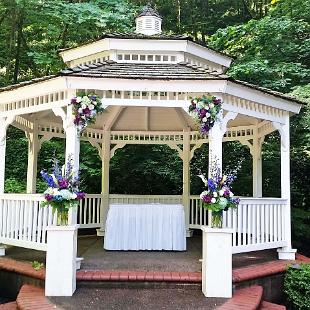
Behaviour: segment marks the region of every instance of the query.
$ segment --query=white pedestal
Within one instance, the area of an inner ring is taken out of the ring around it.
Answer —
[[[105,230],[101,228],[100,229],[96,229],[97,233],[97,237],[98,236],[102,237],[105,236]]]
[[[296,254],[297,250],[296,249],[286,248],[281,248],[277,250],[278,254],[278,259],[283,260],[295,260],[296,258]]]
[[[2,244],[0,244],[0,256],[5,256],[5,249],[6,249],[4,245]]]
[[[70,226],[55,226],[47,228],[47,244],[46,267],[45,296],[72,296],[76,288],[76,271],[77,249],[77,225]]]
[[[232,236],[233,230],[225,228],[211,228],[206,226],[202,226],[201,229],[203,232],[203,248],[202,271],[202,291],[206,297],[215,297],[232,298]]]

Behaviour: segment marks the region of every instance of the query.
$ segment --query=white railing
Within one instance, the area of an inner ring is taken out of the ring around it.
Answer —
[[[233,235],[232,239],[233,253],[239,253],[281,247],[286,245],[285,234],[285,226],[284,213],[287,206],[287,200],[278,198],[241,198],[240,203],[237,209],[223,212],[223,226],[233,228]],[[201,225],[209,225],[211,222],[211,213],[202,208],[199,196],[191,196],[190,203],[190,211],[189,228],[200,228]]]
[[[4,194],[0,196],[0,243],[34,249],[39,250],[46,250],[47,245],[46,240],[46,227],[55,224],[55,218],[50,207],[40,208],[40,202],[44,199],[41,195],[19,194]]]
[[[81,202],[78,208],[78,213],[77,224],[78,222],[80,228],[98,228],[101,226],[100,223],[100,215],[102,199],[102,195],[98,194],[87,194],[85,198]]]
[[[285,212],[288,207],[287,200],[278,198],[242,198],[237,209],[223,212],[223,226],[233,228],[232,244],[233,248],[233,253],[239,253],[265,249],[282,247],[287,245],[285,238]],[[38,194],[2,194],[0,197],[0,243],[40,250],[46,250],[46,228],[51,225],[55,225],[57,215],[53,213],[50,207],[40,208],[40,202],[44,199],[42,195]],[[101,226],[102,194],[89,194],[81,203],[78,209],[78,223],[81,228],[96,228]],[[109,199],[110,203],[135,204],[155,203],[172,204],[182,203],[182,195],[126,195],[110,194]],[[203,225],[210,225],[211,221],[211,213],[201,207],[199,196],[190,196],[189,221],[189,228],[198,229]]]

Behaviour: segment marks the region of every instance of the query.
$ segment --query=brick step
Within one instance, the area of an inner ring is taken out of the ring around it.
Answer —
[[[280,305],[273,303],[265,301],[262,301],[261,305],[259,309],[262,310],[286,310],[286,307],[282,305]]]
[[[45,297],[44,290],[43,288],[40,288],[33,285],[26,284],[21,287],[21,288],[16,300],[17,306],[19,310],[33,310],[37,309],[44,310],[61,309],[60,308],[53,304]]]
[[[17,303],[15,302],[7,302],[9,303],[1,304],[0,305],[0,310],[18,310]]]
[[[259,309],[261,302],[263,294],[263,289],[262,287],[257,285],[253,285],[253,286],[248,287],[237,290],[233,295],[233,297],[226,302],[226,303],[221,306],[216,309],[218,310],[255,310]]]

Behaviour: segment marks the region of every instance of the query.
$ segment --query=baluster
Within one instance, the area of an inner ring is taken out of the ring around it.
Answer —
[[[237,208],[238,212],[237,217],[237,236],[238,240],[237,241],[237,245],[239,246],[241,245],[242,229],[242,205],[239,205]]]
[[[43,211],[45,208],[46,207],[42,208],[40,207],[38,210],[38,229],[36,241],[39,243],[41,242],[42,224],[42,217]]]
[[[236,246],[237,244],[237,213],[238,207],[232,211],[232,222],[233,226],[232,224],[233,230],[233,246]]]
[[[248,223],[247,230],[247,244],[252,244],[251,232],[252,226],[252,206],[248,204],[247,206],[248,210],[247,215],[247,225]]]
[[[256,233],[257,239],[257,243],[261,243],[261,238],[260,223],[260,205],[258,205],[260,204],[256,205],[257,217],[256,216],[257,224],[256,229],[257,229]]]
[[[38,201],[34,201],[34,208],[33,219],[33,223],[32,236],[31,240],[35,242],[36,240],[36,235],[38,223],[37,224],[38,216],[38,208],[40,208],[40,202]]]
[[[283,204],[281,206],[281,221],[282,233],[282,237],[281,239],[282,241],[285,240],[285,221],[284,223],[285,215],[285,210],[286,206],[287,205]]]
[[[33,216],[32,203],[33,203],[30,199],[28,202],[28,214],[29,212],[28,219],[28,223],[27,236],[27,240],[30,241],[31,241],[32,230]]]
[[[257,243],[256,234],[256,227],[257,223],[256,216],[257,218],[256,213],[256,205],[253,204],[252,207],[252,244],[256,244]]]
[[[246,222],[247,216],[246,211],[247,205],[242,205],[242,245],[246,245],[247,244],[246,239],[247,222],[247,220]]]
[[[42,233],[42,237],[41,241],[42,243],[46,243],[46,235],[47,221],[47,217],[48,209],[49,208],[45,207],[43,209],[43,218]]]
[[[16,207],[15,218],[15,229],[14,238],[17,239],[19,238],[19,219],[20,205],[21,201],[18,201],[18,203]]]
[[[269,224],[270,226],[269,219],[269,213],[270,205],[268,205],[270,204],[266,205],[265,216],[265,241],[266,243],[270,242],[270,235]]]
[[[261,211],[261,243],[265,243],[265,230],[264,232],[265,224],[265,204],[261,204],[263,205],[260,205]]]
[[[271,203],[269,207],[270,207],[269,213],[270,215],[270,242],[274,242],[274,235],[273,220],[273,206]]]
[[[3,222],[4,222],[6,218],[4,216],[4,201],[2,198],[0,201],[0,237],[3,236]]]
[[[274,221],[274,242],[277,242],[278,240],[277,222],[277,205],[273,204]]]

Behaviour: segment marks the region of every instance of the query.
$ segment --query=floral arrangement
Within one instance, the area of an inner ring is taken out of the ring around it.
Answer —
[[[68,216],[68,212],[70,208],[78,206],[80,200],[84,198],[86,193],[79,191],[78,187],[79,183],[79,177],[74,175],[72,163],[72,159],[69,159],[66,166],[65,165],[60,168],[58,160],[55,157],[53,160],[53,166],[52,173],[48,175],[47,171],[43,170],[40,173],[42,177],[48,186],[44,193],[45,200],[41,204],[42,207],[47,206],[52,206],[54,212],[57,211],[58,217],[58,221],[61,224],[66,224]]]
[[[222,103],[221,99],[214,97],[216,96],[207,95],[209,96],[204,95],[204,96],[191,99],[191,103],[189,107],[189,113],[200,126],[200,133],[204,136],[208,134],[210,130],[213,126],[222,107]]]
[[[230,208],[236,208],[241,200],[237,197],[235,197],[231,189],[231,185],[236,178],[236,176],[232,174],[230,175],[225,175],[221,176],[220,170],[216,165],[211,173],[212,177],[207,179],[202,175],[199,176],[205,184],[206,190],[200,194],[200,198],[202,202],[202,207],[212,211],[212,226],[221,227],[222,221],[222,211],[226,211]]]
[[[101,100],[97,95],[93,95],[89,94],[90,95],[84,95],[75,97],[71,99],[71,104],[73,105],[74,123],[78,128],[80,132],[89,124],[95,122],[96,116],[104,111]]]

